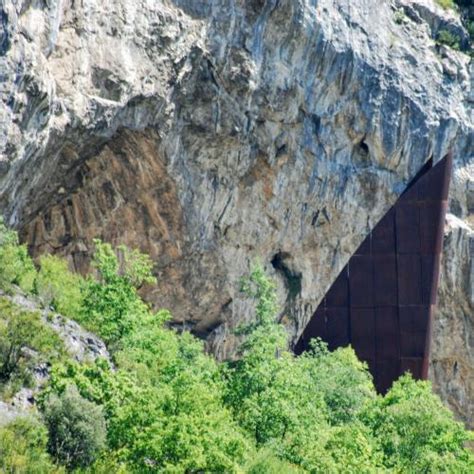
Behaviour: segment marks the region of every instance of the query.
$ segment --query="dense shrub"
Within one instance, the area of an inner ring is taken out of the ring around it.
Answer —
[[[437,38],[438,43],[443,44],[450,47],[450,48],[458,50],[460,49],[460,38],[446,30],[440,30],[440,31]]]
[[[383,454],[385,466],[398,472],[474,472],[474,459],[471,453],[463,447],[466,442],[473,439],[472,435],[465,430],[461,423],[455,421],[452,414],[433,393],[429,382],[415,382],[410,376],[406,375],[399,379],[385,397],[378,397],[368,407],[363,421],[372,429]]]
[[[315,342],[313,350],[299,357],[294,357],[287,349],[284,327],[275,323],[277,312],[275,288],[258,265],[243,285],[244,292],[256,299],[256,323],[241,329],[247,336],[238,361],[229,363],[225,372],[227,383],[225,400],[232,410],[235,418],[261,448],[267,447],[292,466],[299,466],[311,472],[335,472],[344,457],[346,467],[362,472],[368,467],[376,465],[379,457],[369,431],[358,420],[365,407],[375,396],[373,384],[365,366],[357,360],[352,350],[343,349],[330,353],[324,344]]]
[[[67,261],[56,256],[50,255],[45,255],[40,258],[40,268],[35,280],[35,289],[43,304],[47,306],[51,305],[54,309],[63,315],[73,318],[78,318],[81,312],[83,299],[82,292],[83,282],[82,278],[78,275],[69,271]]]
[[[23,310],[5,298],[0,298],[0,393],[12,395],[20,385],[29,385],[31,381],[31,369],[42,363],[50,363],[59,360],[64,354],[63,344],[57,334],[42,321],[39,313]]]
[[[75,386],[68,386],[60,396],[53,394],[46,400],[43,408],[44,418],[49,433],[48,450],[58,462],[69,468],[85,467],[93,463],[105,446],[106,436],[106,428],[105,419],[102,412],[102,408],[80,396]]]
[[[248,474],[296,474],[305,472],[304,470],[279,458],[271,449],[267,448],[261,450],[249,461],[245,467],[245,472]]]
[[[49,430],[47,441],[44,428],[28,430],[0,429],[0,441],[6,440],[0,459],[12,472],[57,472],[45,452],[45,445],[63,466],[85,473],[171,473],[216,472],[283,473],[474,472],[473,455],[463,445],[472,437],[452,416],[432,392],[429,384],[404,377],[383,397],[377,395],[366,366],[358,360],[350,347],[330,352],[322,341],[314,341],[311,350],[296,358],[289,350],[285,328],[276,322],[278,310],[274,285],[258,265],[242,283],[242,290],[255,301],[255,321],[238,329],[243,339],[237,360],[218,363],[204,351],[203,343],[187,332],[179,334],[166,326],[171,316],[165,309],[154,313],[138,294],[140,286],[154,281],[150,259],[137,251],[121,248],[116,251],[109,245],[96,240],[95,273],[84,282],[69,273],[64,262],[53,257],[41,259],[41,268],[36,279],[36,290],[44,302],[72,315],[106,339],[113,351],[114,368],[106,359],[84,364],[69,360],[54,365],[49,386],[38,398]],[[21,311],[9,302],[0,299],[0,362],[4,381],[19,380],[40,360],[60,360],[59,341],[55,333],[47,329],[38,314]],[[9,233],[9,268],[16,268],[19,245],[15,234]],[[18,284],[23,271],[13,271],[3,280],[7,285]],[[18,437],[18,450],[13,446]]]
[[[84,298],[80,320],[84,325],[102,337],[115,349],[118,342],[133,331],[147,315],[148,307],[138,295],[137,289],[146,283],[152,283],[156,280],[151,273],[152,263],[148,256],[144,255],[137,251],[130,251],[123,246],[118,249],[122,255],[122,262],[121,264],[112,246],[95,239],[95,254],[92,262],[98,274],[98,279],[91,277],[86,281],[84,292]]]
[[[136,472],[235,472],[247,454],[252,452],[252,443],[247,439],[224,406],[220,395],[223,389],[216,362],[204,354],[202,345],[190,336],[179,337],[170,330],[163,329],[168,337],[156,339],[158,346],[155,353],[163,356],[156,365],[147,365],[153,359],[147,356],[142,367],[134,365],[112,372],[105,361],[98,361],[89,367],[73,364],[54,370],[51,387],[56,394],[70,384],[76,384],[84,397],[103,405],[108,425],[108,441],[112,456]],[[161,376],[155,375],[150,381],[146,375],[161,365]],[[164,352],[163,345],[169,346]]]
[[[58,474],[65,471],[54,466],[46,450],[47,439],[47,433],[46,428],[33,418],[27,418],[17,418],[4,426],[0,426],[0,472],[4,473],[25,474]]]
[[[445,9],[454,9],[456,8],[456,4],[454,0],[435,0],[438,5]]]
[[[29,256],[25,245],[19,245],[17,233],[7,228],[0,216],[0,288],[6,291],[10,291],[12,285],[18,285],[25,291],[31,291],[33,288],[36,271],[32,260]]]

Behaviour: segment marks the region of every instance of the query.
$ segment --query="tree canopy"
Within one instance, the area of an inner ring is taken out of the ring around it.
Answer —
[[[473,437],[453,416],[432,391],[429,382],[416,382],[408,375],[402,376],[385,396],[377,395],[367,368],[349,347],[330,352],[322,341],[314,341],[311,350],[296,358],[289,348],[286,330],[278,321],[279,310],[274,285],[259,264],[241,282],[242,292],[255,301],[255,317],[252,323],[239,327],[238,332],[243,338],[236,360],[219,362],[205,352],[204,343],[188,332],[179,333],[167,326],[171,316],[167,310],[154,311],[140,298],[138,290],[143,283],[153,284],[152,265],[148,257],[135,250],[114,249],[108,244],[96,241],[95,272],[84,279],[68,271],[66,263],[54,257],[42,257],[38,271],[12,232],[0,228],[0,259],[8,263],[6,272],[0,276],[0,285],[9,292],[27,280],[26,290],[38,294],[44,303],[62,311],[105,339],[112,354],[112,363],[100,358],[92,363],[80,363],[70,358],[57,356],[43,337],[49,329],[40,318],[4,302],[0,312],[11,315],[5,324],[0,318],[0,357],[5,362],[11,343],[5,325],[31,324],[30,330],[18,330],[17,354],[25,354],[24,348],[33,348],[52,364],[49,383],[38,396],[39,411],[35,420],[17,419],[0,427],[0,467],[8,472],[170,473],[223,472],[247,473],[474,472],[473,454],[464,445]],[[28,371],[35,362],[34,358],[22,367]],[[4,386],[11,373],[0,380]]]

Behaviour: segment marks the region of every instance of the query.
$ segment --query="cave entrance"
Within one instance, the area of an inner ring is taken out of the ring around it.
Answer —
[[[351,258],[323,299],[295,346],[295,353],[299,354],[308,349],[310,340],[316,336],[327,342],[330,350],[351,344],[359,358],[367,362],[378,392],[385,393],[399,376],[409,370],[415,379],[426,379],[428,371],[431,329],[431,323],[436,303],[444,224],[452,165],[452,158],[449,154],[433,167],[430,160],[418,174],[395,204],[369,234]]]

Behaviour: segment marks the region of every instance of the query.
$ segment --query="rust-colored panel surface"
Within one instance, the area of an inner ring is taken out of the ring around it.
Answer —
[[[393,253],[392,255],[378,255],[373,257],[374,273],[374,306],[386,306],[391,305],[396,306],[398,301],[397,265],[396,257]]]
[[[437,291],[440,269],[440,258],[436,255],[423,255],[421,258],[422,280],[422,300],[423,304],[433,305],[437,305]]]
[[[349,304],[349,281],[348,277],[347,266],[340,274],[326,295],[326,305],[329,307],[339,307],[343,306],[347,307]]]
[[[400,305],[415,305],[422,304],[422,277],[421,258],[419,254],[402,254],[398,256],[398,301]]]
[[[444,220],[445,218],[447,203],[445,202],[424,202],[420,204],[420,231],[421,253],[425,255],[440,254],[442,249]]]
[[[396,229],[397,249],[393,249],[398,253],[418,253],[420,250],[420,227],[419,204],[411,202],[403,202],[395,207],[396,215]]]
[[[306,350],[311,338],[319,337],[328,342],[330,350],[351,343],[359,357],[368,362],[378,391],[384,393],[399,376],[408,370],[416,378],[426,378],[428,369],[431,319],[436,301],[444,223],[452,164],[452,158],[448,155],[432,168],[430,160],[417,175],[396,203],[364,240],[334,283],[301,336],[295,348],[296,354]]]
[[[371,253],[371,234],[369,234],[359,247],[354,254],[354,256],[361,256],[370,255]]]
[[[398,313],[396,305],[389,307],[376,307],[375,310],[376,336],[376,360],[382,360],[392,358],[398,359],[400,355],[400,349]]]
[[[395,210],[392,208],[372,231],[372,255],[385,254],[393,255],[395,247]]]
[[[422,358],[409,358],[401,357],[401,368],[400,373],[403,374],[409,371],[416,380],[422,378]]]
[[[375,360],[375,343],[376,339],[375,332],[375,312],[374,308],[351,308],[350,317],[351,343],[359,358],[363,360]]]
[[[350,341],[349,328],[349,309],[347,306],[342,308],[332,307],[326,308],[326,317],[327,319],[326,326],[328,346],[330,350],[332,350],[349,345]]]
[[[398,359],[394,359],[378,360],[377,358],[376,364],[375,383],[377,388],[380,393],[385,393],[391,386],[394,380],[396,380],[400,374],[401,361],[397,358]]]
[[[349,263],[349,277],[350,299],[350,305],[356,307],[362,307],[373,306],[374,297],[373,284],[373,261],[371,256],[353,256]]]

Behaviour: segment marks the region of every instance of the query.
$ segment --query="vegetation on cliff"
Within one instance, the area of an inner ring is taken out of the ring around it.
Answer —
[[[470,36],[470,43],[468,52],[472,55],[474,54],[473,43],[474,45],[474,9],[472,4],[472,0],[436,0],[436,3],[445,9],[450,9],[459,11],[464,25]],[[456,49],[460,49],[459,38],[445,30],[441,30],[439,35],[438,40],[441,43]]]
[[[37,397],[37,412],[0,425],[0,471],[17,473],[84,472],[90,473],[203,472],[287,473],[376,472],[474,472],[474,458],[464,445],[472,437],[432,393],[429,382],[414,382],[409,375],[403,376],[383,398],[375,393],[370,374],[349,347],[330,353],[324,344],[316,340],[311,351],[296,358],[288,349],[285,328],[275,321],[278,313],[274,286],[258,264],[242,283],[242,291],[255,300],[255,322],[238,329],[244,337],[237,360],[218,363],[204,351],[203,343],[188,332],[179,333],[166,327],[171,315],[165,310],[154,312],[137,293],[142,284],[153,284],[151,260],[138,252],[95,241],[94,274],[84,278],[69,272],[66,263],[55,257],[42,257],[38,271],[13,232],[0,225],[0,286],[5,293],[15,291],[15,284],[102,336],[112,352],[113,366],[105,359],[83,364],[65,356],[58,337],[39,316],[19,308],[4,298],[0,306],[0,355],[3,369],[0,387],[11,387],[13,379],[23,381],[40,360],[49,365],[49,382]],[[8,362],[13,351],[15,364]]]

